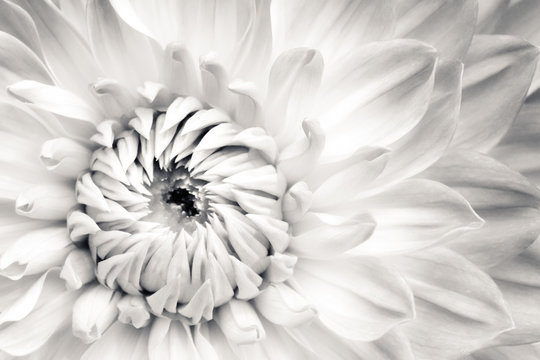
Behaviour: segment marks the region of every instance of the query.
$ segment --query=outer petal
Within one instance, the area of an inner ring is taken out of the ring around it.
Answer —
[[[303,46],[314,47],[320,49],[326,62],[331,63],[333,60],[367,42],[386,39],[390,37],[394,28],[394,1],[384,0],[361,0],[357,1],[345,0],[337,0],[330,2],[322,0],[278,0],[272,2],[272,31],[274,35],[274,48],[280,52],[285,49]]]
[[[134,360],[142,360],[147,359],[147,351],[149,328],[142,329],[137,329],[129,325],[124,325],[116,321],[105,333],[102,338],[91,345],[86,352],[82,355],[81,360],[92,360],[96,359],[109,360],[125,359]]]
[[[398,2],[397,11],[397,20],[395,36],[399,38],[415,38],[435,46],[443,58],[462,59],[467,51],[473,36],[475,28],[477,12],[476,0],[403,0]]]
[[[520,253],[534,241],[540,232],[540,215],[538,207],[540,206],[540,192],[522,176],[487,156],[471,152],[462,151],[449,154],[442,159],[422,175],[441,182],[453,188],[465,197],[486,223],[482,228],[464,234],[452,240],[448,246],[462,254],[470,260],[483,267],[490,267]]]
[[[30,79],[51,84],[52,82],[52,77],[40,59],[25,44],[13,36],[4,32],[0,32],[0,90],[3,95],[7,86],[18,81],[25,79]]]
[[[396,325],[413,317],[412,293],[401,277],[383,266],[375,260],[367,257],[359,257],[332,261],[299,260],[293,276],[293,286],[314,305],[319,314],[319,318],[323,324],[338,335],[348,339],[355,340],[371,341],[380,337]]]
[[[134,89],[145,81],[154,81],[158,79],[157,71],[158,55],[158,45],[151,39],[130,27],[120,18],[116,14],[108,0],[103,1],[89,0],[87,7],[87,18],[89,29],[89,36],[93,53],[108,76],[115,78]]]
[[[11,355],[20,356],[31,353],[43,346],[56,331],[69,323],[71,309],[77,294],[76,292],[57,292],[55,298],[47,302],[42,304],[22,320],[10,324],[0,329],[0,350],[4,351]]]
[[[424,116],[416,126],[405,136],[389,146],[392,150],[385,168],[377,182],[393,182],[414,175],[428,167],[440,158],[451,142],[457,125],[461,99],[461,78],[463,71],[463,65],[456,61],[440,61],[437,66],[435,78],[435,85],[428,109]]]
[[[299,328],[287,330],[295,340],[313,353],[311,358],[318,359],[347,359],[370,360],[411,360],[415,359],[408,340],[399,330],[393,330],[376,340],[367,342],[359,341],[351,341],[338,336],[330,331],[319,322],[315,322],[312,324],[303,326]]]
[[[372,215],[377,225],[373,234],[368,240],[351,252],[359,254],[388,254],[404,252],[408,252],[433,245],[463,232],[480,227],[483,223],[482,219],[476,214],[465,199],[455,191],[437,182],[420,179],[413,179],[404,181],[377,195],[351,202],[351,206],[364,209]]]
[[[425,251],[411,256],[396,258],[388,261],[404,275],[415,295],[416,319],[403,325],[405,333],[411,341],[418,360],[441,358],[448,359],[467,354],[503,331],[512,328],[513,324],[500,292],[491,278],[462,257],[450,251],[439,248]]]
[[[516,120],[509,131],[497,146],[489,154],[508,166],[524,175],[537,186],[540,186],[540,160],[537,155],[540,153],[540,90],[528,97],[524,105],[520,111]]]
[[[39,1],[25,0],[16,0],[15,2],[25,9],[32,18],[38,31],[45,58],[60,85],[82,96],[88,95],[88,84],[92,83],[101,74],[90,51],[87,43],[50,0]]]
[[[538,31],[538,18],[540,15],[540,3],[534,0],[522,0],[520,1],[513,1],[507,10],[503,14],[494,31],[496,33],[500,33],[512,35],[526,40],[536,45],[540,45],[540,35]],[[530,91],[536,91],[540,86],[540,71],[537,70],[534,76]]]
[[[498,22],[508,8],[511,0],[481,0],[478,4],[478,8],[477,30],[476,28],[477,33],[495,33],[495,28]]]
[[[329,69],[324,78],[321,86],[320,99],[317,103],[317,111],[321,125],[327,135],[324,155],[342,155],[351,153],[360,147],[368,145],[385,146],[397,140],[407,133],[420,121],[428,106],[433,87],[435,63],[437,56],[434,49],[416,41],[410,40],[396,40],[366,45],[350,53]]]
[[[505,346],[489,348],[476,352],[466,359],[461,360],[513,360],[517,359],[524,360],[535,360],[540,358],[540,346],[532,344],[534,345],[510,346]]]
[[[456,147],[486,152],[496,145],[508,130],[516,116],[526,96],[536,65],[538,50],[530,44],[522,40],[506,36],[499,36],[479,35],[474,38],[470,49],[465,60],[465,71],[463,81],[462,105],[460,119],[453,144]]]
[[[525,252],[489,270],[490,275],[495,279],[504,296],[516,326],[516,328],[502,334],[495,339],[492,344],[505,345],[515,345],[536,342],[540,342],[540,308],[537,306],[540,301],[540,241],[536,241],[533,245],[528,248]]]

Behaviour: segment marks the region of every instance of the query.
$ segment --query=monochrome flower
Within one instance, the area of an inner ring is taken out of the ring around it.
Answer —
[[[65,359],[488,359],[494,356],[533,356],[540,334],[537,312],[540,217],[538,179],[537,52],[533,16],[540,6],[528,0],[519,2],[460,0],[233,0],[229,1],[41,0],[0,0],[0,164],[3,170],[0,179],[0,358]]]

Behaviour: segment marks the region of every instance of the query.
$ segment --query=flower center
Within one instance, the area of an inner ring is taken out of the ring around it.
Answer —
[[[95,260],[97,278],[105,286],[131,295],[144,297],[150,312],[156,315],[182,319],[192,324],[212,319],[213,309],[235,298],[245,300],[255,297],[263,283],[264,276],[278,264],[289,241],[288,224],[282,220],[281,201],[287,182],[273,164],[277,151],[274,141],[260,128],[243,129],[219,109],[205,109],[195,98],[177,98],[165,109],[140,108],[126,127],[115,132],[113,142],[94,151],[89,171],[77,180],[77,198],[82,207],[80,221],[93,221],[97,229],[88,235],[88,245]],[[78,228],[76,223],[70,225],[71,232]]]

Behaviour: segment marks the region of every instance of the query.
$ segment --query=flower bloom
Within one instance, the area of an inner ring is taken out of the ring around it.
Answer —
[[[535,241],[540,232],[539,92],[537,57],[535,20],[540,8],[536,1],[414,0],[240,0],[222,1],[36,0],[0,0],[0,163],[3,169],[0,179],[0,358],[46,359],[448,359],[537,358],[539,350],[540,248]]]

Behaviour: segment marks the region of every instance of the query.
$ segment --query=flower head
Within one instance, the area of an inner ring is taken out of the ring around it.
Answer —
[[[527,296],[537,296],[538,259],[535,240],[540,231],[540,191],[536,186],[535,142],[537,138],[536,77],[537,48],[524,40],[506,35],[480,35],[495,31],[527,37],[530,28],[515,26],[515,13],[540,9],[528,1],[496,5],[482,1],[278,0],[149,2],[121,0],[0,1],[0,24],[1,142],[2,153],[0,243],[0,348],[6,356],[35,356],[40,359],[77,358],[224,359],[450,359],[512,354],[505,346],[538,342],[538,327],[521,314],[535,315]],[[516,346],[517,352],[537,351],[533,346]]]

